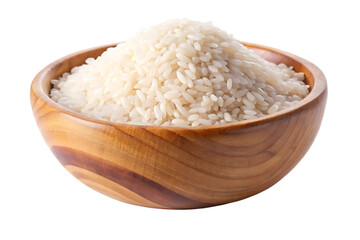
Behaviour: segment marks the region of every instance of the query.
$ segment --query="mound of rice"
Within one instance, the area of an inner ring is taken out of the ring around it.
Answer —
[[[169,21],[140,32],[133,38],[105,51],[98,59],[89,58],[84,65],[72,69],[70,73],[66,73],[58,79],[50,81],[53,85],[50,95],[53,100],[70,109],[94,118],[120,123],[148,125],[158,125],[195,126],[227,123],[256,118],[285,109],[297,103],[309,93],[308,86],[304,84],[304,74],[293,71],[291,67],[281,64],[277,65],[264,60],[225,32],[215,27],[210,23],[203,23],[184,19]]]

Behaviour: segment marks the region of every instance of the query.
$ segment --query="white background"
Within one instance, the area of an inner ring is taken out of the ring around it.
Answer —
[[[75,1],[1,1],[0,6],[1,115],[0,192],[0,239],[236,239],[360,239],[360,163],[359,114],[360,64],[359,9],[354,1],[209,1],[182,0],[178,1]],[[305,157],[284,179],[268,190],[243,201],[206,209],[181,211],[151,209],[129,205],[106,197],[86,187],[69,174],[53,156],[40,135],[32,115],[29,98],[30,83],[37,72],[51,62],[70,53],[91,47],[125,40],[140,29],[169,19],[182,17],[210,22],[234,35],[237,39],[274,47],[293,53],[313,62],[322,69],[328,79],[329,95],[324,119],[316,140]]]

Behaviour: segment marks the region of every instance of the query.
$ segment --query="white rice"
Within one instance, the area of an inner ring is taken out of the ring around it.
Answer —
[[[295,72],[284,64],[277,65],[264,60],[239,42],[230,35],[208,23],[195,22],[186,19],[169,21],[140,32],[133,38],[105,51],[98,59],[89,58],[84,65],[72,69],[70,74],[65,72],[61,78],[50,81],[53,85],[50,96],[53,100],[70,109],[93,118],[120,123],[151,125],[199,126],[235,122],[259,117],[285,109],[295,104],[309,94],[308,86],[304,84],[304,74]]]

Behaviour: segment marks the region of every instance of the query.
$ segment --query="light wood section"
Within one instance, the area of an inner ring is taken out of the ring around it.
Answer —
[[[128,203],[151,207],[180,209],[206,207],[235,201],[251,196],[268,188],[285,176],[300,160],[310,147],[319,129],[323,115],[327,96],[326,80],[322,72],[313,64],[301,58],[279,50],[257,45],[244,43],[250,48],[269,61],[291,65],[294,69],[305,73],[307,83],[311,86],[311,93],[302,101],[289,109],[262,118],[240,122],[206,127],[192,127],[188,128],[172,127],[140,126],[111,123],[92,119],[66,109],[54,102],[48,97],[51,79],[56,78],[73,67],[84,63],[86,58],[99,56],[108,46],[82,51],[62,58],[43,69],[34,79],[31,89],[31,103],[36,121],[45,140],[57,158],[73,175],[92,188],[109,196]]]

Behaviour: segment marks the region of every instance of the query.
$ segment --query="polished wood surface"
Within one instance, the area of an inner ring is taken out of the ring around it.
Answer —
[[[51,79],[56,78],[73,67],[84,63],[86,58],[99,56],[108,46],[82,51],[65,57],[44,68],[35,78],[31,87],[31,102],[35,118],[43,137],[54,154],[67,170],[86,185],[113,198],[129,203],[149,207],[179,209],[207,207],[236,201],[256,194],[270,187],[282,178],[300,161],[311,145],[319,129],[323,115],[327,96],[326,80],[322,72],[312,63],[291,54],[267,47],[245,43],[250,48],[267,60],[294,66],[294,69],[305,73],[307,82],[311,87],[311,93],[297,105],[272,115],[253,120],[207,127],[191,127],[187,128],[175,127],[140,126],[112,123],[91,119],[66,109],[54,102],[48,97]]]

